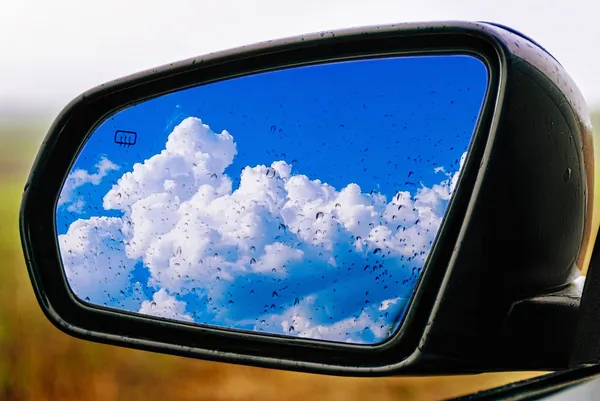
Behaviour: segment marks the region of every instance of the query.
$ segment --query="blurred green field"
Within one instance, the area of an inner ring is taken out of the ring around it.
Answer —
[[[285,372],[200,361],[125,349],[78,340],[65,335],[49,323],[43,315],[34,297],[21,253],[18,231],[18,208],[25,177],[50,121],[42,121],[4,124],[0,128],[0,400],[34,401],[57,400],[218,400],[328,400],[437,400],[493,387],[537,375],[533,373],[488,374],[473,376],[421,378],[366,379],[341,378]]]

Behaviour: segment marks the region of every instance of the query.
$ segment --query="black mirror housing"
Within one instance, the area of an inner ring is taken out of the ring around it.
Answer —
[[[25,187],[20,218],[22,244],[37,299],[49,320],[65,333],[88,340],[196,358],[274,368],[341,375],[374,376],[409,374],[452,374],[490,371],[557,370],[578,365],[573,356],[581,289],[574,281],[588,262],[598,227],[592,224],[595,211],[594,145],[587,107],[581,93],[560,64],[537,44],[514,32],[487,23],[451,22],[443,23],[405,24],[322,33],[276,41],[191,59],[123,78],[90,90],[71,102],[58,116],[43,143]],[[476,56],[488,66],[490,79],[484,107],[452,203],[400,331],[386,343],[370,346],[322,343],[310,340],[271,337],[158,320],[85,304],[74,296],[65,279],[58,250],[54,216],[59,193],[70,168],[93,129],[110,114],[133,104],[184,88],[283,67],[378,56],[445,53],[459,51]]]

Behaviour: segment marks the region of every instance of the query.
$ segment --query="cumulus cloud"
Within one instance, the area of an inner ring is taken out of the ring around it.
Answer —
[[[88,219],[79,219],[71,224],[66,234],[60,235],[58,240],[63,263],[68,281],[72,289],[77,296],[84,300],[103,305],[111,304],[124,293],[125,289],[129,286],[130,274],[134,267],[135,262],[126,256],[124,246],[123,222],[120,218],[110,217],[92,217]]]
[[[390,200],[380,193],[363,193],[360,187],[352,182],[338,189],[318,179],[294,173],[294,166],[281,159],[266,165],[247,166],[241,172],[238,188],[234,188],[226,171],[237,154],[235,139],[226,131],[216,134],[198,118],[187,118],[172,131],[163,150],[124,174],[103,198],[103,207],[123,212],[120,218],[101,217],[76,221],[61,239],[61,250],[69,278],[77,293],[102,297],[98,290],[116,296],[129,285],[126,278],[137,262],[142,262],[151,274],[147,284],[157,289],[152,300],[144,301],[139,311],[151,315],[197,321],[252,330],[263,330],[273,332],[338,341],[379,341],[384,339],[405,305],[401,300],[411,295],[459,175],[438,169],[443,179],[431,188],[422,186],[413,195],[407,191],[397,192]],[[122,273],[121,279],[111,281],[116,270]],[[102,260],[96,253],[103,249]]]
[[[388,338],[397,325],[398,309],[391,306],[395,305],[406,306],[405,300],[399,298],[387,299],[377,304],[362,308],[348,317],[332,322],[324,322],[323,316],[311,312],[320,304],[317,300],[319,296],[311,295],[287,309],[283,313],[263,316],[253,330],[267,332],[275,331],[304,338],[319,339],[341,342],[355,343],[372,342],[368,339],[378,342]],[[391,310],[395,310],[396,315],[390,315]]]
[[[185,302],[179,301],[174,297],[168,294],[164,288],[154,293],[151,301],[143,301],[139,313],[145,314],[153,316],[176,320],[193,321],[192,317],[188,314],[185,313]]]
[[[119,170],[119,167],[107,158],[103,156],[95,166],[97,170],[95,173],[91,173],[83,169],[76,169],[69,174],[63,186],[58,202],[58,207],[67,204],[68,211],[74,213],[81,213],[85,205],[85,203],[82,196],[76,193],[79,188],[87,184],[98,185],[106,175],[107,176],[111,171]]]
[[[231,164],[237,152],[232,136],[225,130],[220,134],[215,134],[208,125],[195,118],[188,118],[178,125],[169,136],[165,148],[158,154],[141,163],[136,163],[133,167],[133,171],[125,173],[114,187],[104,197],[104,208],[109,209],[118,209],[130,211],[131,207],[138,201],[153,195],[163,193],[181,201],[188,200],[205,186],[216,192],[215,195],[221,195],[231,191],[231,181],[224,173],[225,168]]]

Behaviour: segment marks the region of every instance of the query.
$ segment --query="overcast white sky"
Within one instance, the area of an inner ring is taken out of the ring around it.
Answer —
[[[292,0],[100,0],[0,0],[0,106],[6,114],[9,108],[44,108],[53,115],[79,93],[108,80],[144,69],[213,51],[275,38],[337,28],[410,21],[449,20],[488,20],[511,26],[534,38],[558,58],[582,89],[591,107],[600,108],[600,1],[596,0]]]

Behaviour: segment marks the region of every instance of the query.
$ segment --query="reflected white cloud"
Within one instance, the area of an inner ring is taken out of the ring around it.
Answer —
[[[401,191],[390,199],[379,193],[363,193],[358,184],[350,183],[339,190],[318,179],[294,173],[294,166],[281,159],[269,165],[247,166],[242,170],[238,188],[233,189],[231,178],[225,173],[237,154],[234,138],[226,131],[217,134],[199,119],[191,117],[181,122],[169,136],[164,149],[123,175],[104,197],[103,207],[123,212],[120,218],[96,217],[74,222],[66,234],[60,236],[61,251],[69,281],[78,295],[101,304],[108,299],[119,303],[119,294],[126,294],[131,285],[130,278],[136,263],[142,262],[149,273],[148,285],[157,288],[152,298],[142,302],[138,312],[152,315],[240,328],[337,341],[375,342],[386,339],[406,304],[398,296],[410,296],[438,229],[458,176],[439,169],[442,180],[430,188],[423,186],[414,192]]]
[[[185,313],[185,302],[178,301],[176,298],[168,294],[165,289],[161,289],[153,295],[152,300],[143,301],[139,313],[145,314],[158,317],[176,320],[193,321],[192,317],[188,314]]]
[[[69,283],[76,295],[85,300],[102,305],[109,303],[122,296],[121,292],[129,287],[130,274],[136,262],[126,256],[124,246],[123,222],[121,218],[109,217],[93,217],[89,219],[80,219],[71,224],[67,233],[58,237],[63,264]]]
[[[115,171],[119,169],[119,167],[107,158],[103,156],[96,165],[97,172],[91,173],[82,169],[77,169],[71,172],[67,177],[62,190],[58,202],[59,207],[68,203],[68,210],[73,213],[81,213],[81,212],[85,206],[85,203],[82,196],[77,194],[77,191],[83,186],[87,184],[98,185],[111,171]]]

